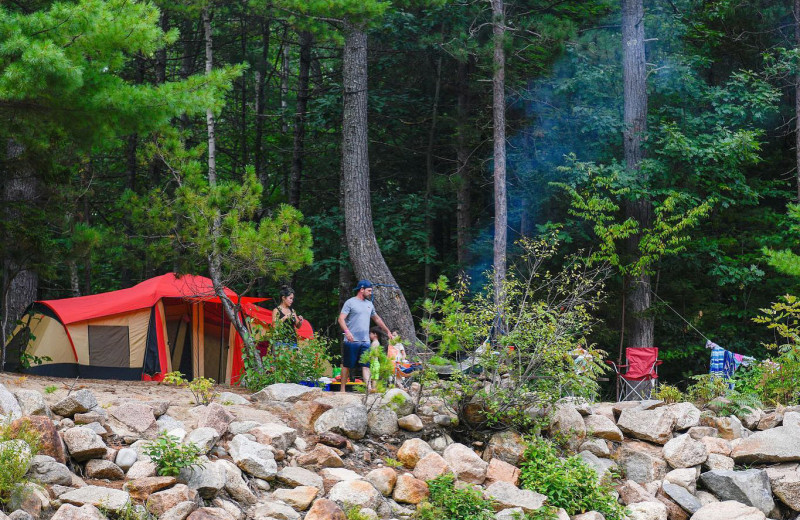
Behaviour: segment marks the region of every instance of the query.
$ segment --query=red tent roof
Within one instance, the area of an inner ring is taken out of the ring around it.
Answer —
[[[51,308],[64,324],[68,324],[151,307],[161,298],[179,298],[200,301],[220,301],[214,293],[212,282],[209,278],[195,275],[185,275],[179,276],[174,273],[168,273],[144,281],[130,288],[95,295],[37,302]],[[225,292],[236,303],[238,295],[226,287]],[[247,298],[248,302],[255,299]]]

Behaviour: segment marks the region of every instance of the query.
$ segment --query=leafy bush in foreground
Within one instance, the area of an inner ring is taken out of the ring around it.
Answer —
[[[202,465],[198,462],[199,449],[192,443],[183,444],[177,439],[164,432],[154,441],[147,446],[144,451],[151,459],[156,466],[160,476],[177,476],[183,468]]]
[[[10,422],[0,422],[0,509],[8,499],[14,487],[27,481],[25,475],[32,459],[37,454],[40,443],[40,435],[29,421],[22,421],[19,426],[12,428]]]
[[[609,484],[598,482],[597,473],[578,456],[559,458],[556,448],[550,441],[539,437],[533,437],[530,442],[523,456],[520,479],[521,487],[540,493],[548,497],[548,504],[565,509],[570,516],[589,511],[601,512],[607,520],[621,520],[625,517],[624,508],[616,501]]]

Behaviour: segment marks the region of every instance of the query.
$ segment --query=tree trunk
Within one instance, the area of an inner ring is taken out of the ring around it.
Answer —
[[[215,135],[215,121],[212,109],[208,107],[206,114],[208,137],[208,176],[209,182],[212,186],[216,184]],[[213,45],[211,21],[211,17],[208,6],[202,12],[205,46],[205,70],[206,74],[211,74],[213,66]]]
[[[437,59],[435,81],[434,98],[432,107],[431,124],[429,130],[426,157],[426,183],[425,200],[426,222],[426,257],[432,246],[433,238],[433,217],[432,198],[434,186],[435,174],[433,161],[434,151],[434,144],[438,119],[438,112],[440,92],[442,59],[441,56]],[[433,267],[431,259],[426,258],[424,273],[424,294],[427,298],[428,291],[428,287],[432,280],[432,273]]]
[[[457,247],[458,263],[463,268],[469,261],[468,248],[470,241],[470,171],[468,167],[470,153],[468,145],[468,124],[470,97],[469,92],[469,62],[458,62],[457,127],[456,153],[457,167]]]
[[[796,168],[797,190],[797,202],[800,203],[800,68],[795,74],[795,109],[796,131]],[[800,50],[800,0],[794,0],[794,29],[796,46]]]
[[[495,304],[499,312],[505,300],[506,257],[507,237],[507,212],[505,126],[505,65],[504,42],[505,33],[504,6],[504,0],[492,0],[493,30],[494,47],[493,62],[494,73],[493,78],[493,102],[494,196],[495,221],[494,232],[494,292]]]
[[[257,352],[254,342],[241,318],[237,305],[232,302],[226,293],[223,281],[222,264],[218,248],[214,246],[208,256],[208,262],[209,275],[212,281],[214,291],[220,300],[226,315],[244,342],[246,355],[254,359],[259,367],[261,366],[261,359]],[[207,112],[208,154],[208,178],[209,184],[213,189],[217,184],[214,153],[215,147],[214,117],[212,112],[209,108]],[[213,45],[210,11],[206,7],[203,11],[203,19],[205,42],[205,53],[206,57],[205,66],[206,75],[213,71]],[[215,245],[222,240],[221,231],[221,218],[218,212],[212,222],[210,233],[211,242]]]
[[[3,306],[1,347],[3,351],[0,357],[0,372],[5,368],[5,342],[28,306],[36,300],[38,289],[38,274],[19,262],[12,253],[3,259]],[[35,204],[38,193],[38,183],[34,170],[24,156],[24,146],[12,139],[6,141],[6,163],[8,167],[3,188],[3,206],[2,210],[8,222],[22,219],[20,208]],[[13,244],[8,244],[9,249],[13,249]]]
[[[311,51],[313,40],[312,34],[307,31],[300,31],[299,36],[300,53],[299,60],[298,87],[293,144],[293,152],[291,172],[289,187],[289,203],[299,209],[300,197],[300,185],[302,176],[305,136],[305,125],[309,95],[309,75],[311,60]]]
[[[640,168],[643,157],[643,143],[647,128],[646,124],[647,108],[644,18],[642,0],[622,0],[622,24],[624,103],[624,152],[626,167],[636,174],[641,175]],[[648,315],[651,304],[651,283],[649,274],[635,273],[630,276],[628,285],[630,290],[627,300],[629,314],[631,321],[628,343],[629,347],[652,347],[654,343],[654,320]],[[631,200],[626,203],[626,215],[637,220],[641,230],[650,227],[652,223],[652,207],[648,200]],[[640,233],[628,240],[629,253],[634,262],[639,256]]]
[[[344,88],[342,162],[344,189],[344,212],[348,249],[355,274],[360,279],[368,279],[377,284],[387,285],[391,287],[376,287],[374,291],[374,301],[377,311],[390,328],[397,328],[405,339],[414,342],[416,337],[413,320],[407,303],[380,251],[374,231],[372,218],[369,179],[367,119],[367,36],[363,29],[350,26],[346,30],[343,59],[343,84]]]
[[[288,84],[289,76],[289,52],[288,35],[287,31],[284,31],[284,41],[282,46],[280,76],[281,81],[280,86],[280,102],[281,110],[280,114],[281,124],[281,132],[285,135],[288,131],[288,126],[286,114],[288,105],[288,96],[289,88]]]
[[[248,147],[247,139],[249,133],[247,129],[247,80],[244,74],[240,77],[241,83],[240,127],[240,146],[241,168],[243,169],[249,164]],[[247,27],[246,18],[242,17],[240,20],[241,28],[241,56],[247,56]]]

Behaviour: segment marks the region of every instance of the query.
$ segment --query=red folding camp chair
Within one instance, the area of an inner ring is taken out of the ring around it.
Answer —
[[[656,386],[658,377],[657,368],[663,362],[658,357],[658,347],[637,347],[626,349],[627,364],[617,365],[614,361],[606,360],[607,364],[611,365],[617,376],[616,390],[617,394],[617,401],[629,401],[650,399]]]

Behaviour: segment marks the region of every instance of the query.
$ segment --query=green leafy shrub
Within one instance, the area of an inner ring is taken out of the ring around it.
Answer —
[[[625,518],[624,509],[617,501],[612,493],[612,488],[608,483],[598,481],[596,472],[578,456],[560,458],[554,445],[548,440],[538,437],[532,437],[523,456],[520,478],[521,487],[540,493],[548,497],[548,503],[555,507],[564,508],[570,516],[593,510],[602,513],[607,520],[621,520]]]
[[[430,286],[432,297],[424,302],[425,317],[422,322],[428,348],[440,356],[456,357],[463,360],[461,366],[472,366],[461,371],[456,370],[447,380],[437,383],[436,391],[465,428],[508,427],[527,428],[531,419],[525,410],[556,401],[565,391],[579,397],[592,398],[598,391],[597,377],[607,370],[602,361],[605,354],[586,340],[596,320],[592,313],[603,296],[603,283],[608,274],[607,267],[590,267],[586,260],[576,256],[559,259],[562,267],[557,271],[548,270],[544,265],[556,260],[559,244],[555,233],[536,240],[524,239],[515,244],[522,252],[509,270],[503,288],[505,299],[501,310],[494,302],[494,288],[491,278],[482,291],[469,293],[469,280],[462,278],[452,285],[445,277]],[[504,317],[505,334],[498,337],[494,334],[498,314]],[[421,379],[428,381],[429,362]]]
[[[38,453],[41,436],[29,421],[22,421],[18,426],[12,427],[10,422],[0,422],[0,509],[5,504],[14,488],[28,481],[25,477],[32,458]]]
[[[800,300],[794,295],[785,295],[780,301],[773,303],[771,307],[766,309],[761,309],[762,315],[752,319],[757,323],[764,324],[776,334],[779,341],[763,345],[770,350],[777,351],[779,355],[771,360],[765,360],[758,365],[757,370],[760,377],[755,386],[759,391],[761,399],[772,404],[794,405],[800,402],[800,386],[796,385],[800,377]]]
[[[214,388],[215,382],[213,379],[202,377],[195,378],[191,381],[186,380],[182,373],[176,371],[167,373],[162,380],[162,383],[177,386],[186,386],[192,394],[194,400],[197,405],[207,405],[211,403],[217,394]]]
[[[51,394],[58,390],[58,386],[54,385],[50,385],[44,388],[44,392],[47,394]]]
[[[156,466],[159,475],[166,476],[176,476],[180,473],[181,469],[196,466],[202,465],[198,460],[199,448],[191,443],[183,444],[176,438],[171,436],[164,432],[154,441],[147,446],[144,451],[151,459]]]
[[[472,487],[467,487],[459,489],[454,487],[455,478],[451,473],[432,480],[427,481],[430,491],[429,500],[419,505],[415,515],[415,520],[494,520],[494,512],[491,501],[486,499],[480,491]]]
[[[317,381],[324,373],[326,367],[332,360],[330,353],[330,340],[320,334],[311,339],[300,340],[295,348],[283,345],[274,345],[268,353],[262,359],[262,364],[260,368],[253,360],[245,359],[245,372],[243,376],[243,382],[247,388],[256,391],[275,383],[296,383],[302,381]],[[261,329],[267,331],[260,333],[256,338],[256,343],[270,340],[270,329]]]
[[[702,374],[691,377],[697,382],[687,387],[687,394],[689,399],[697,403],[701,408],[716,398],[725,396],[729,389],[727,380],[714,374]]]
[[[671,404],[683,401],[685,398],[684,394],[676,387],[668,384],[660,384],[654,396],[655,398],[663,401],[667,404]]]

